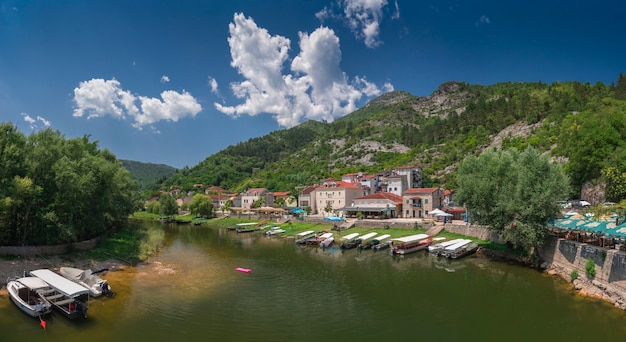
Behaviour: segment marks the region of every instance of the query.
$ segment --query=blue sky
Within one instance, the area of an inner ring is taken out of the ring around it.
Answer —
[[[419,96],[428,96],[442,83],[452,80],[485,85],[507,81],[571,81],[612,83],[626,67],[626,1],[500,1],[336,0],[203,1],[47,0],[20,1],[0,0],[0,122],[12,122],[27,134],[48,127],[61,131],[68,138],[88,135],[122,159],[165,164],[179,168],[195,165],[210,155],[239,142],[312,119],[330,121],[354,111],[378,95],[391,90],[403,90]]]

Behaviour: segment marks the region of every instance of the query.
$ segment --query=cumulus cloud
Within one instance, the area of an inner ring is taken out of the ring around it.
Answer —
[[[26,113],[20,113],[23,117],[24,121],[28,123],[30,128],[34,130],[35,129],[39,129],[41,124],[45,127],[50,127],[51,125],[50,121],[40,116],[38,116],[35,118],[32,117]]]
[[[342,15],[337,14],[333,8],[325,7],[320,11],[315,16],[322,21],[329,18],[339,19],[343,19],[358,39],[362,39],[367,47],[374,48],[380,46],[383,42],[379,39],[380,31],[380,23],[384,17],[383,8],[388,4],[387,0],[343,0],[337,3],[342,9]],[[400,11],[397,1],[395,1],[393,12],[391,16],[392,19],[398,19],[400,15]]]
[[[140,129],[145,125],[149,125],[161,121],[171,121],[175,122],[182,118],[189,117],[194,117],[203,109],[193,96],[185,91],[181,93],[170,90],[162,92],[160,99],[136,95],[122,88],[120,82],[115,79],[108,80],[100,79],[93,79],[88,81],[81,82],[78,87],[74,89],[74,99],[75,107],[73,117],[82,117],[86,115],[88,119],[109,116],[121,119],[129,117],[134,120],[133,127]]]
[[[166,83],[170,82],[170,78],[166,75],[163,75],[161,78],[160,82],[162,83]]]
[[[245,80],[229,85],[235,96],[245,101],[237,106],[227,106],[215,103],[215,107],[221,112],[235,117],[245,114],[254,116],[263,113],[272,114],[280,126],[291,127],[306,119],[330,121],[356,110],[356,102],[364,96],[378,95],[382,92],[376,85],[358,77],[351,81],[340,68],[341,56],[339,41],[333,30],[326,27],[320,27],[310,34],[299,32],[300,53],[291,61],[290,72],[283,74],[284,64],[289,59],[290,39],[278,35],[272,36],[266,29],[258,27],[252,18],[246,18],[243,14],[239,13],[234,15],[234,21],[229,26],[230,36],[228,40],[230,46],[232,59],[231,64]],[[394,89],[389,83],[384,89]]]
[[[217,80],[213,77],[209,76],[208,79],[208,83],[211,88],[211,93],[219,95],[218,84]]]

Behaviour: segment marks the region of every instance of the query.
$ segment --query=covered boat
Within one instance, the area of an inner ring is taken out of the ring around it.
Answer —
[[[445,241],[432,245],[431,244],[428,248],[429,252],[433,253],[437,253],[442,250],[446,247],[453,245],[463,240],[464,239],[452,239],[454,240]]]
[[[463,244],[454,245],[449,247],[456,247],[448,249],[444,255],[444,256],[450,259],[457,259],[468,255],[476,252],[478,248],[478,244],[470,240],[466,240],[467,242]]]
[[[421,250],[426,249],[429,245],[432,240],[427,234],[418,234],[394,239],[392,243],[392,254],[397,254],[402,255],[412,253]]]
[[[320,247],[325,248],[329,247],[334,241],[334,236],[332,235],[328,237],[327,238],[320,242]]]
[[[362,240],[360,244],[357,247],[360,249],[366,249],[371,248],[371,247],[373,244],[373,240],[369,240],[371,239],[379,233],[373,232],[362,235],[360,238]]]
[[[42,293],[51,288],[47,283],[40,279],[35,277],[23,277],[8,281],[7,288],[9,295],[14,304],[27,314],[33,317],[41,317],[51,312],[52,306],[49,301],[46,300]]]
[[[56,309],[67,318],[72,319],[80,317],[87,318],[86,314],[88,306],[79,299],[84,297],[89,298],[90,290],[62,276],[47,269],[40,269],[29,272],[31,275],[40,279],[47,283],[51,288],[45,292],[41,292],[44,296],[52,305]]]
[[[309,230],[299,233],[298,233],[295,235],[297,244],[305,244],[307,240],[311,239],[316,237],[313,230]]]
[[[84,270],[71,267],[61,267],[58,272],[64,277],[88,289],[89,289],[91,297],[98,297],[104,294],[109,297],[114,295],[107,281],[99,277],[96,273],[100,273],[100,271],[96,272],[93,272],[89,269]]]

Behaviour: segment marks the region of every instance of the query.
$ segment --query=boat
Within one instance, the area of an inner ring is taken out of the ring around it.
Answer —
[[[452,240],[446,241],[443,242],[428,246],[428,249],[430,253],[437,253],[442,250],[446,247],[453,245],[463,240],[464,239],[456,239]]]
[[[391,240],[387,240],[379,243],[372,246],[372,249],[376,251],[381,250],[388,248],[390,248],[392,244],[392,242]]]
[[[314,238],[316,236],[312,230],[308,230],[310,231],[306,231],[296,234],[296,241],[294,241],[298,244],[305,244],[307,240]]]
[[[51,303],[54,308],[67,318],[72,319],[82,317],[87,319],[87,314],[88,306],[79,298],[89,297],[90,290],[48,269],[37,269],[39,270],[30,271],[30,275],[38,278],[42,280],[51,287],[44,292],[41,292],[45,299]]]
[[[366,249],[371,248],[372,244],[373,244],[373,240],[369,241],[367,241],[377,235],[379,234],[375,232],[373,232],[362,235],[360,238],[362,240],[360,244],[356,247],[359,249]]]
[[[256,227],[252,228],[237,228],[235,229],[237,233],[247,233],[257,231],[261,229],[260,227]]]
[[[319,245],[325,240],[333,236],[333,233],[323,231],[317,233],[314,238],[306,240],[306,244],[309,245]]]
[[[340,247],[343,249],[349,249],[356,248],[362,241],[359,237],[358,239],[359,233],[353,233],[347,235],[341,239],[343,242]]]
[[[437,255],[440,256],[446,257],[451,253],[456,250],[462,248],[471,242],[471,240],[467,239],[461,239],[454,244],[448,246],[437,252]]]
[[[278,226],[271,226],[269,230],[264,233],[269,236],[270,235],[274,235],[281,234],[287,231],[284,229],[282,229]]]
[[[326,248],[333,244],[334,240],[334,236],[331,235],[331,236],[320,242],[320,247],[325,248]]]
[[[391,250],[392,254],[397,254],[402,255],[411,253],[416,252],[420,250],[426,249],[430,244],[432,240],[427,234],[417,234],[413,235],[394,239],[391,245],[392,249]]]
[[[62,276],[90,290],[90,296],[94,297],[98,297],[104,294],[105,296],[110,297],[114,295],[107,281],[99,277],[98,274],[108,270],[104,269],[99,271],[93,272],[89,269],[82,269],[70,267],[60,267],[59,272]]]
[[[9,295],[14,304],[27,314],[33,317],[41,317],[50,313],[52,309],[51,303],[47,300],[45,298],[42,293],[51,287],[41,279],[34,277],[24,277],[14,279],[8,281],[7,288]]]
[[[469,242],[462,244],[460,244],[447,247],[451,249],[446,249],[444,256],[450,259],[458,259],[476,252],[478,248],[478,244],[469,240],[465,240]],[[454,248],[450,248],[451,247],[456,247]]]
[[[385,249],[383,248],[389,247],[389,245],[385,246],[383,246],[380,248],[375,248],[376,246],[381,244],[382,243],[391,242],[389,241],[384,241],[391,237],[391,235],[389,234],[384,234],[372,239],[370,248],[371,248],[374,250]]]

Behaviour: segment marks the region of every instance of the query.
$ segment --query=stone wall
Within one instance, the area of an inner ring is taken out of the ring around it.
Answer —
[[[70,244],[37,246],[0,246],[0,255],[7,255],[31,257],[39,255],[59,255],[64,254],[71,250],[88,250],[96,247],[98,239],[84,241]]]
[[[539,252],[542,258],[546,261],[549,272],[559,275],[568,281],[572,281],[576,288],[585,294],[603,299],[622,309],[626,309],[626,253],[613,249],[609,249],[577,242],[560,238],[550,238]],[[595,266],[595,277],[588,277],[586,270],[586,264],[588,259],[594,260]],[[575,281],[571,279],[572,270],[577,270],[578,277]]]
[[[449,232],[478,238],[482,240],[495,242],[502,243],[500,236],[496,233],[489,230],[487,226],[483,226],[464,223],[460,224],[450,223],[446,223],[443,229]]]

